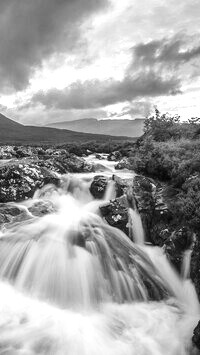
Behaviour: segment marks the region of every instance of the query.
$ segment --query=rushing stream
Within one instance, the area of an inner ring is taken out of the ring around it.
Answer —
[[[55,212],[43,217],[32,217],[27,221],[19,223],[1,231],[0,248],[0,355],[31,355],[36,354],[49,355],[192,355],[191,336],[199,317],[199,305],[193,285],[187,278],[188,257],[183,268],[183,278],[179,277],[169,264],[160,248],[146,245],[140,216],[136,210],[130,209],[130,224],[135,244],[122,232],[108,225],[101,217],[98,206],[114,196],[113,183],[109,183],[103,200],[93,200],[89,188],[93,174],[76,174],[76,176],[64,176],[61,188],[48,186],[37,192],[32,200],[24,202],[23,209],[35,201],[43,199],[52,201],[55,207]],[[105,167],[105,175],[112,177],[114,170],[114,164],[110,162],[100,161]],[[119,175],[127,178],[134,175],[129,171],[121,171]],[[95,160],[90,156],[87,160]]]

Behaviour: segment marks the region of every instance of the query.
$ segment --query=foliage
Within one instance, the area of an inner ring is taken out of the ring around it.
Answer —
[[[179,216],[180,220],[184,220],[195,232],[199,233],[200,227],[200,175],[195,175],[193,176],[186,180],[187,181],[183,184],[182,189],[182,190],[179,195],[175,204],[174,205],[174,212]]]
[[[145,120],[145,134],[136,143],[133,150],[129,153],[129,160],[131,163],[132,169],[141,174],[155,178],[165,182],[178,189],[178,193],[172,207],[175,216],[180,224],[186,224],[198,234],[200,230],[200,135],[200,118],[193,118],[186,122],[180,122],[179,117],[166,114],[161,114],[156,108],[155,115]]]

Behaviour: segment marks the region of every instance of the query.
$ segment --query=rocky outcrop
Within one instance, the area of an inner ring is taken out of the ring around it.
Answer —
[[[107,158],[109,161],[117,161],[121,159],[122,157],[121,153],[118,151],[114,151],[110,153]]]
[[[41,148],[25,147],[13,147],[15,148],[8,147],[8,153],[12,155],[12,159],[0,165],[0,202],[20,201],[32,197],[36,190],[46,184],[52,184],[59,185],[59,179],[58,174],[65,174],[69,172],[74,173],[95,171],[93,165],[87,163],[84,159],[69,153],[63,149],[57,149],[49,148],[45,150]],[[16,158],[13,158],[14,154]]]
[[[108,183],[108,182],[112,180],[113,181],[115,190],[116,197],[119,197],[123,195],[129,187],[132,182],[132,180],[130,179],[123,179],[115,175],[112,176],[112,179],[110,179],[107,177],[103,175],[96,175],[93,180],[90,187],[90,191],[93,197],[97,199],[102,199],[105,194]]]
[[[19,201],[32,197],[37,188],[40,188],[44,185],[49,183],[58,184],[59,180],[58,176],[53,172],[44,167],[40,166],[36,161],[24,159],[19,161],[18,160],[14,160],[0,167],[0,202],[4,202]]]
[[[129,204],[126,196],[125,195],[121,197],[111,201],[108,203],[100,207],[100,210],[102,215],[108,223],[109,224],[114,227],[118,228],[124,232],[128,235],[129,234],[128,217],[128,212]]]
[[[186,226],[177,224],[176,218],[173,214],[171,203],[173,203],[173,199],[176,195],[177,191],[167,186],[162,185],[149,178],[139,175],[138,175],[133,178],[132,182],[122,180],[116,177],[116,181],[121,189],[119,197],[100,207],[101,213],[109,224],[120,229],[129,235],[129,207],[137,208],[142,220],[144,229],[145,229],[146,240],[157,246],[163,247],[168,258],[179,271],[180,271],[185,251],[191,248],[194,236],[193,232]],[[98,188],[98,186],[102,187],[103,194],[105,192],[106,180],[97,179],[93,187]],[[199,285],[200,283],[200,272],[199,274]]]
[[[191,260],[191,267],[190,276],[195,286],[199,300],[200,300],[200,241],[198,237],[197,237],[194,243],[192,251]],[[199,334],[200,336],[200,333]],[[199,339],[200,341],[200,338]]]
[[[95,158],[99,160],[103,160],[105,158],[100,154],[96,153],[95,156]]]
[[[96,175],[98,176],[95,176],[92,182],[90,187],[90,191],[93,197],[97,199],[102,199],[105,193],[108,182],[108,177],[100,175]]]
[[[130,163],[128,158],[124,158],[122,159],[115,165],[115,169],[118,170],[127,169],[132,170],[132,166],[131,163]]]
[[[168,258],[175,267],[180,271],[181,271],[181,267],[183,263],[183,260],[185,252],[191,248],[192,246],[194,235],[192,231],[185,227],[182,227],[182,228],[174,230],[168,237],[166,233],[166,237],[164,240],[163,246],[166,254]]]
[[[55,207],[51,201],[47,200],[41,200],[33,202],[33,204],[28,209],[30,213],[34,216],[36,216],[40,217],[50,213],[52,213],[56,211]]]
[[[195,329],[194,330],[192,340],[195,345],[197,348],[198,349],[200,350],[200,321],[199,321]]]
[[[14,204],[15,203],[9,203],[3,204],[5,203],[0,203],[0,230],[3,226],[8,225],[10,225],[14,223],[23,221],[31,218],[31,217],[27,209],[23,206]]]

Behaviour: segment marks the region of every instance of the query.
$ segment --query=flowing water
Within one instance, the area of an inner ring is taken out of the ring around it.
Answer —
[[[89,192],[91,176],[87,174],[78,176],[65,176],[60,188],[48,186],[37,192],[33,200],[24,202],[25,206],[30,205],[37,200],[51,200],[55,207],[55,213],[42,217],[33,217],[24,222],[18,223],[1,231],[0,242],[0,355],[32,355],[36,354],[53,355],[188,355],[192,354],[191,339],[192,331],[198,320],[200,311],[194,287],[188,279],[179,277],[169,264],[160,248],[145,245],[144,233],[138,211],[130,209],[130,226],[133,230],[135,244],[121,231],[110,226],[101,218],[98,206],[114,196],[113,182],[109,184],[103,200],[94,202]],[[107,164],[108,172],[112,178],[113,170]],[[126,178],[130,172],[124,171]]]

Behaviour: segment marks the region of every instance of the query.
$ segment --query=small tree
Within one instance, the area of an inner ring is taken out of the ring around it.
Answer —
[[[173,129],[174,127],[179,125],[180,121],[180,116],[176,115],[173,116],[168,113],[162,114],[160,112],[156,107],[155,109],[155,114],[145,119],[144,126],[144,132],[147,133],[151,133],[153,138],[154,139],[160,141],[164,141],[171,138],[173,135]]]

